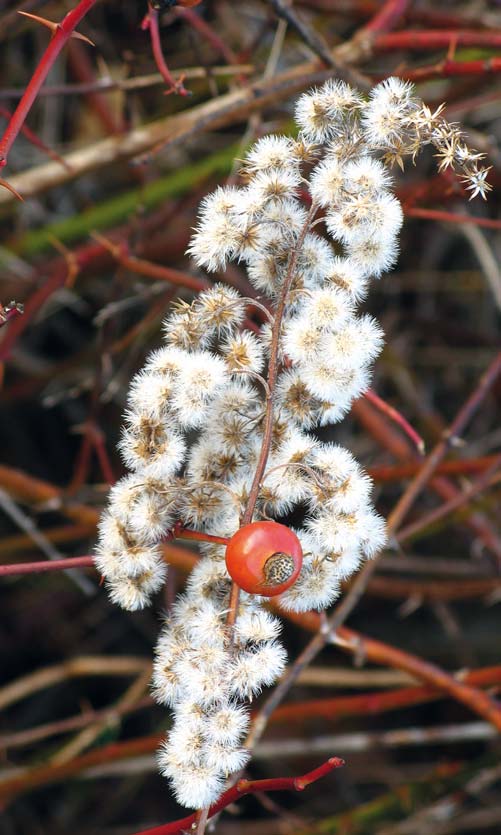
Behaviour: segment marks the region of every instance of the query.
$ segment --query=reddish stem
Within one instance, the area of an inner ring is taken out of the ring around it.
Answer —
[[[470,224],[482,227],[496,229],[501,229],[501,220],[473,216],[457,213],[453,213],[440,210],[421,208],[405,208],[405,215],[407,216],[457,224],[458,223]]]
[[[384,599],[397,600],[407,599],[411,597],[425,601],[445,601],[462,600],[485,596],[494,593],[498,593],[501,589],[501,578],[497,577],[464,580],[422,581],[411,579],[390,579],[386,577],[373,577],[370,581],[367,589],[368,593]]]
[[[13,576],[25,574],[39,573],[51,571],[65,570],[70,568],[85,567],[94,567],[94,559],[91,555],[73,558],[67,558],[59,560],[42,561],[12,564],[0,566],[0,576]],[[229,542],[228,538],[216,536],[175,526],[173,532],[175,538],[199,541],[225,545]]]
[[[176,80],[170,71],[167,65],[163,54],[160,37],[158,15],[158,11],[150,6],[148,13],[144,19],[141,28],[149,30],[153,54],[157,68],[168,86],[168,93],[174,92],[184,96],[190,95],[190,91],[185,88],[183,84],[183,79]]]
[[[228,544],[229,540],[228,538],[213,535],[185,528],[182,523],[177,523],[172,530],[173,538],[178,538],[212,543],[226,545]]]
[[[75,269],[82,270],[89,268],[97,263],[107,263],[101,258],[106,251],[119,261],[121,265],[135,273],[157,280],[163,280],[175,285],[184,286],[195,291],[199,291],[210,286],[208,282],[177,270],[138,258],[127,256],[123,248],[114,244],[101,236],[96,236],[100,242],[83,245],[71,253],[74,260]],[[10,326],[6,335],[0,344],[0,362],[8,357],[12,348],[32,319],[50,296],[66,283],[69,273],[67,261],[58,259],[48,265],[52,270],[50,277],[45,280],[25,303],[25,315],[17,319]]]
[[[438,28],[439,27],[448,29],[466,26],[486,29],[487,26],[479,15],[454,14],[440,9],[426,8],[421,8],[421,4],[412,3],[408,5],[404,15],[405,20]],[[326,12],[337,13],[342,12],[359,17],[370,17],[381,12],[381,0],[338,0],[334,4],[333,0],[296,0],[297,5],[304,6]]]
[[[497,459],[489,469],[485,472],[467,489],[454,496],[440,506],[414,522],[401,529],[398,534],[398,539],[400,543],[413,538],[418,534],[425,533],[428,528],[451,513],[467,504],[480,493],[499,483],[501,476],[499,472],[499,466],[501,462],[501,457],[498,455]]]
[[[303,614],[287,612],[288,619],[299,624],[310,631],[316,633],[310,644],[314,641],[325,643],[329,640],[337,646],[351,653],[356,657],[381,665],[403,670],[434,688],[441,690],[457,701],[461,702],[501,731],[501,704],[484,692],[458,679],[438,666],[419,657],[386,643],[361,634],[342,625],[327,634],[322,631],[323,625],[319,615],[313,612]],[[332,625],[333,617],[329,621],[329,626]]]
[[[419,82],[438,77],[447,77],[491,74],[501,72],[501,56],[494,56],[487,59],[483,59],[468,61],[454,61],[447,58],[442,61],[432,65],[409,70],[403,69],[396,70],[394,74],[401,78],[415,82]]]
[[[371,34],[371,36],[381,32],[386,32],[394,26],[406,11],[409,4],[409,0],[387,0],[379,11],[360,32],[363,35]]]
[[[249,524],[252,519],[271,446],[273,426],[273,395],[279,368],[278,360],[281,326],[289,292],[294,278],[298,256],[316,211],[316,207],[312,205],[291,255],[280,297],[275,310],[271,341],[267,383],[266,413],[264,423],[262,444],[260,455],[250,490],[247,504],[241,521],[242,525]]]
[[[411,441],[413,445],[417,450],[420,455],[424,455],[425,445],[423,440],[401,413],[378,396],[372,389],[368,389],[365,393],[364,397],[375,406],[375,408],[399,426]]]
[[[175,285],[182,286],[197,292],[207,289],[210,285],[206,280],[175,269],[158,264],[129,254],[126,240],[116,244],[97,232],[92,235],[105,249],[109,251],[121,266],[137,274],[156,280],[166,281]]]
[[[345,716],[378,714],[444,698],[443,692],[430,686],[416,686],[396,689],[384,692],[377,691],[333,698],[317,699],[280,706],[273,712],[272,723],[292,723],[305,720],[317,720],[321,718],[332,722]],[[475,687],[501,685],[501,667],[495,666],[466,672],[464,682]]]
[[[338,629],[336,643],[343,648],[366,657],[375,663],[386,665],[403,670],[435,687],[447,692],[451,697],[467,706],[473,711],[488,721],[501,731],[501,704],[482,691],[466,683],[459,681],[439,667],[423,659],[375,639],[369,638],[343,626]]]
[[[244,795],[253,793],[289,790],[302,791],[310,785],[328,774],[332,771],[344,765],[344,760],[334,756],[317,768],[299,777],[283,778],[275,778],[251,781],[243,779],[238,781],[236,785],[226,791],[217,802],[209,809],[209,817],[211,817]],[[173,822],[136,833],[134,835],[175,835],[187,830],[196,821],[196,813]]]
[[[391,33],[382,33],[377,35],[373,42],[373,47],[375,51],[410,50],[432,51],[436,49],[447,49],[453,44],[457,47],[484,47],[498,49],[501,45],[501,32],[497,31],[457,30],[411,30]]]
[[[41,86],[44,82],[59,53],[71,36],[75,29],[97,0],[80,0],[77,6],[65,16],[57,26],[51,39],[10,121],[0,141],[0,169],[6,165],[9,151],[18,134],[21,129]]]
[[[74,558],[68,558],[57,560],[30,562],[0,566],[0,576],[13,576],[64,570],[72,568],[90,567],[94,567],[94,560],[92,556],[82,556]]]
[[[64,285],[68,275],[68,270],[64,260],[49,278],[42,284],[36,290],[25,303],[24,316],[16,320],[0,344],[0,361],[5,360],[8,356],[10,351],[20,335],[30,323],[32,319],[38,312],[47,299],[62,286]]]
[[[476,458],[452,460],[443,462],[436,468],[436,474],[459,475],[467,475],[482,472],[490,467],[496,461],[497,456],[493,455]],[[377,482],[392,482],[410,478],[415,475],[421,465],[417,460],[416,462],[407,464],[369,467],[367,471],[373,480]]]
[[[90,469],[91,457],[92,452],[95,452],[102,474],[107,484],[113,485],[116,481],[106,447],[103,434],[98,425],[91,418],[83,426],[83,438],[78,455],[71,482],[66,492],[67,495],[73,495],[84,484]]]
[[[298,256],[315,213],[316,208],[312,205],[291,255],[286,275],[275,311],[272,332],[268,370],[266,404],[266,410],[260,456],[257,463],[246,507],[241,519],[241,526],[249,524],[252,520],[271,446],[273,430],[273,396],[276,380],[279,370],[279,346],[282,321],[289,292],[293,282]],[[231,588],[228,613],[226,623],[227,627],[231,628],[235,623],[238,607],[240,590],[237,584],[233,582]]]

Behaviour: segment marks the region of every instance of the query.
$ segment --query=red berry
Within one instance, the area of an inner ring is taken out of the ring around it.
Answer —
[[[226,564],[228,572],[235,583],[246,592],[269,597],[281,594],[293,585],[301,570],[303,556],[300,542],[296,535],[286,526],[272,521],[264,521],[251,523],[240,528],[230,539],[226,549]]]

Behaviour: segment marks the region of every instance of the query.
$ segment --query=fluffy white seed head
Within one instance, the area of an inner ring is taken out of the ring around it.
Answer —
[[[224,780],[218,769],[204,764],[191,768],[179,768],[172,777],[172,784],[177,801],[182,805],[194,809],[207,808],[218,799],[224,788]]]
[[[244,644],[257,644],[276,639],[281,631],[281,624],[279,620],[268,612],[261,609],[256,609],[245,612],[238,617],[235,627],[235,638],[238,643]]]
[[[336,136],[344,133],[352,119],[350,117],[362,106],[362,100],[358,93],[343,82],[330,80],[320,88],[304,94],[299,98],[295,112],[295,118],[306,141],[318,143],[324,143]]]
[[[366,391],[369,385],[370,375],[365,365],[358,367],[354,364],[349,364],[345,355],[339,350],[333,351],[331,346],[325,345],[327,341],[332,342],[337,335],[333,335],[324,341],[325,350],[322,358],[304,363],[301,367],[306,385],[312,394],[319,399],[333,403],[337,409],[348,409],[352,401]],[[338,366],[334,365],[336,361],[340,362]]]
[[[169,416],[170,402],[174,387],[174,381],[169,374],[154,373],[147,371],[142,371],[136,375],[131,384],[128,399],[128,405],[129,411],[139,414],[157,421],[167,420]]]
[[[194,648],[204,647],[210,649],[214,648],[218,651],[223,648],[225,641],[224,612],[210,600],[204,599],[198,607],[195,615],[186,626],[186,635]],[[214,596],[219,594],[223,602],[230,593],[227,574],[218,589],[214,589]],[[207,664],[213,664],[219,660],[224,661],[223,657],[214,652],[208,659]]]
[[[373,276],[378,278],[384,273],[389,271],[395,265],[398,255],[398,244],[395,238],[378,238],[373,236],[364,240],[350,241],[347,245],[347,253],[349,257],[354,263],[364,277]]]
[[[208,714],[207,719],[204,725],[204,737],[209,742],[230,746],[238,745],[247,731],[250,723],[250,718],[247,710],[236,703],[228,702],[227,704],[223,704]]]
[[[323,338],[322,347],[325,359],[329,358],[341,373],[345,370],[365,366],[371,363],[381,352],[383,343],[383,333],[380,327],[372,317],[366,315],[359,317],[353,317],[347,320],[343,326],[336,332],[326,334]]]
[[[198,226],[193,235],[187,253],[191,255],[198,266],[203,266],[210,272],[224,269],[228,260],[234,258],[239,248],[241,240],[241,226],[239,225],[237,212],[238,198],[237,190],[225,191],[212,201],[208,200],[203,209]],[[234,203],[230,207],[229,203]]]
[[[349,296],[346,292],[331,285],[324,288],[312,291],[304,300],[303,307],[304,315],[310,319],[311,325],[326,331],[336,332],[353,317],[354,308]]]
[[[286,611],[305,612],[313,610],[321,611],[326,609],[336,600],[340,593],[340,574],[335,564],[331,561],[322,556],[314,557],[310,555],[304,559],[300,575],[292,587],[280,596],[280,606]]]
[[[397,78],[389,78],[377,85],[371,92],[369,100],[362,113],[362,124],[366,140],[371,147],[384,149],[394,147],[400,143],[405,136],[409,117],[416,108],[412,85]]]
[[[320,512],[315,516],[308,519],[307,526],[314,538],[318,548],[323,553],[332,553],[355,552],[360,548],[368,557],[373,556],[383,547],[385,540],[385,532],[384,521],[369,508],[360,508],[350,513],[343,513],[326,508],[324,512]]]
[[[285,420],[294,422],[294,424],[304,429],[310,429],[318,424],[322,409],[321,401],[317,400],[312,394],[303,378],[302,371],[297,368],[282,372],[276,388],[276,399],[277,407]]]
[[[293,245],[305,225],[307,214],[306,210],[299,200],[295,199],[284,199],[279,202],[272,202],[267,205],[261,216],[261,220],[262,224],[268,226],[270,230],[270,237],[266,244],[269,249],[275,248],[277,242],[281,242],[284,245]]]
[[[393,242],[401,226],[403,217],[400,204],[396,198],[389,194],[384,193],[374,197],[363,194],[357,194],[340,204],[338,208],[328,213],[326,220],[326,225],[329,232],[335,239],[350,247],[368,239],[386,240]]]
[[[321,207],[335,206],[342,197],[345,174],[345,161],[335,155],[331,154],[316,166],[310,178],[310,192],[313,200]]]
[[[144,373],[158,374],[166,377],[173,382],[177,373],[182,366],[186,357],[186,353],[184,350],[171,345],[167,345],[154,351],[147,357],[144,369]]]
[[[169,479],[181,466],[185,458],[186,446],[184,439],[177,431],[172,429],[162,422],[143,418],[137,419],[135,415],[128,415],[130,426],[124,429],[118,446],[125,464],[131,469],[147,478],[160,481]]]
[[[169,346],[183,353],[183,358],[179,367],[182,368],[187,355],[192,351],[196,351],[206,347],[210,339],[211,333],[204,327],[203,320],[194,313],[193,306],[181,300],[175,304],[172,312],[163,324],[164,337]]]
[[[266,171],[260,171],[253,177],[252,182],[247,188],[247,192],[253,200],[260,201],[264,210],[269,202],[278,203],[295,198],[301,181],[300,175],[297,169],[288,167],[290,168],[273,169]]]
[[[225,777],[241,770],[250,759],[250,751],[240,748],[230,748],[227,744],[211,742],[206,743],[204,751],[204,759],[209,767],[217,768]]]
[[[260,138],[252,147],[248,153],[246,158],[244,171],[249,175],[262,171],[269,172],[275,169],[288,169],[297,165],[297,158],[293,141],[289,138],[273,135]]]
[[[292,285],[293,289],[308,288],[306,289],[314,290],[322,285],[326,276],[332,271],[335,261],[335,257],[331,245],[323,238],[313,233],[310,233],[305,236],[304,242],[296,261],[295,278]]]
[[[348,294],[353,303],[359,302],[366,297],[368,281],[366,277],[354,261],[347,258],[335,257],[334,261],[331,269],[325,278],[325,284],[339,289]]]
[[[245,302],[236,289],[223,284],[217,284],[210,289],[199,294],[193,306],[194,311],[204,322],[206,328],[214,331],[215,335],[220,336],[232,331],[241,324],[245,316]]]
[[[210,545],[212,553],[215,547],[222,548],[223,552],[220,557],[218,549],[218,556],[208,556],[203,559],[199,560],[197,564],[192,571],[187,582],[187,590],[193,597],[197,599],[200,605],[206,600],[213,608],[207,611],[212,612],[218,617],[220,617],[220,608],[216,605],[219,600],[227,594],[229,578],[224,561],[224,546],[216,546]]]
[[[386,166],[380,160],[368,155],[362,155],[356,159],[346,162],[344,168],[344,190],[351,194],[362,194],[368,197],[375,197],[380,195],[382,190],[390,188],[392,184],[392,177]]]
[[[260,374],[263,369],[264,361],[264,348],[259,339],[253,334],[247,331],[243,331],[230,336],[221,343],[221,349],[228,373],[232,375],[240,375],[247,372],[255,374]]]
[[[321,329],[316,327],[310,316],[303,315],[293,317],[286,322],[283,328],[283,336],[282,341],[283,349],[288,358],[294,362],[299,363],[315,359],[321,352],[324,335]]]
[[[219,389],[225,386],[228,378],[224,361],[220,358],[205,351],[192,353],[186,360],[185,364],[178,374],[176,390],[172,400],[172,406],[179,422],[185,429],[199,427],[207,413],[210,402]]]
[[[177,704],[182,692],[179,678],[173,668],[173,662],[180,650],[173,641],[172,652],[167,649],[159,651],[153,665],[152,684],[152,692],[153,696],[158,703],[167,705],[172,707]]]
[[[106,584],[112,601],[128,611],[134,611],[143,608],[150,603],[152,595],[161,589],[165,581],[167,570],[165,563],[159,561],[152,563],[148,569],[132,576],[115,576],[107,578]]]
[[[264,481],[267,488],[272,490],[278,501],[291,502],[299,504],[306,501],[311,494],[310,475],[308,466],[317,443],[315,439],[291,427],[285,437],[269,458],[269,464]]]
[[[277,641],[271,641],[263,644],[254,651],[240,651],[234,659],[229,672],[229,690],[232,695],[241,699],[249,699],[261,692],[263,686],[270,686],[282,674],[286,661],[286,654],[284,649]]]
[[[189,651],[175,661],[173,666],[174,672],[178,676],[184,699],[198,704],[203,708],[209,708],[228,699],[228,688],[221,669],[218,674],[212,667],[200,666],[195,665],[193,657]]]

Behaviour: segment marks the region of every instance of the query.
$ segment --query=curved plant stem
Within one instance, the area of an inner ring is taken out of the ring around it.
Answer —
[[[285,778],[276,778],[252,781],[243,779],[238,781],[235,786],[226,791],[216,803],[207,812],[207,817],[211,817],[244,795],[259,792],[281,791],[285,790],[302,791],[310,785],[325,776],[332,771],[344,765],[344,761],[337,757],[333,757],[314,770],[299,777]],[[136,833],[134,835],[175,835],[187,830],[196,820],[196,815],[194,814],[180,820]]]
[[[167,92],[170,93],[174,92],[182,96],[187,96],[191,93],[183,86],[183,78],[176,80],[170,71],[166,63],[161,46],[158,16],[158,11],[150,5],[148,13],[143,21],[142,28],[149,30],[152,49],[156,64],[161,75],[168,86]]]

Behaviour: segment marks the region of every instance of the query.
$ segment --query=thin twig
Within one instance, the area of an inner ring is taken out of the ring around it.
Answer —
[[[60,553],[38,528],[33,519],[22,510],[5,490],[0,489],[0,506],[4,511],[15,523],[18,527],[26,533],[49,560],[45,565],[59,565],[65,562]],[[81,574],[69,573],[67,575],[83,593],[90,596],[95,594],[96,589],[94,584]],[[0,574],[8,574],[8,566],[0,566]],[[86,564],[81,562],[73,565],[73,567]]]
[[[67,743],[51,757],[50,763],[57,765],[70,761],[81,753],[84,749],[89,748],[110,724],[110,720],[108,716],[103,720],[99,719],[95,722],[90,724],[78,733],[75,738]],[[145,668],[129,686],[112,707],[111,712],[115,711],[115,725],[122,710],[134,705],[145,696],[151,677],[151,669]]]
[[[149,31],[151,40],[152,49],[155,61],[161,75],[168,86],[167,91],[169,93],[173,92],[183,96],[187,96],[191,93],[183,86],[183,77],[181,76],[178,80],[174,78],[168,67],[163,54],[160,37],[158,11],[149,4],[148,12],[143,21],[142,28]]]
[[[501,455],[495,463],[469,487],[435,509],[414,522],[399,530],[397,537],[399,542],[403,542],[414,537],[425,530],[430,526],[462,507],[468,504],[474,497],[501,482],[501,474],[498,469],[501,463]]]
[[[501,229],[501,220],[474,216],[469,214],[448,212],[440,210],[415,207],[405,207],[405,215],[409,217],[413,217],[448,223],[459,224],[467,224],[499,230]]]
[[[48,85],[39,91],[38,98],[50,96],[67,96],[85,95],[95,93],[105,93],[117,90],[125,92],[146,89],[152,86],[162,84],[166,81],[160,73],[152,73],[150,74],[123,79],[116,79],[109,77],[103,77],[91,82],[84,82],[69,84]],[[254,64],[212,65],[210,71],[211,75],[219,77],[225,77],[233,75],[248,75],[255,71]],[[208,71],[203,67],[187,67],[177,70],[185,79],[205,79]],[[0,100],[6,99],[13,100],[21,98],[24,92],[24,88],[12,87],[3,87],[0,91]]]
[[[81,676],[125,676],[140,673],[150,668],[149,660],[133,656],[109,657],[97,656],[79,656],[56,665],[45,667],[16,680],[0,689],[0,710],[40,690],[44,689],[62,681]]]
[[[409,423],[401,413],[385,401],[370,388],[365,392],[364,396],[373,406],[384,414],[397,424],[412,442],[420,456],[423,455],[425,450],[425,445],[423,440],[416,431]]]
[[[310,785],[325,776],[333,770],[344,765],[344,761],[337,757],[333,757],[319,767],[301,777],[291,778],[276,778],[252,781],[246,780],[239,780],[235,786],[227,790],[215,804],[209,809],[209,818],[244,795],[259,792],[281,791],[285,790],[302,791]],[[191,815],[183,819],[161,826],[135,833],[135,835],[175,835],[187,829],[195,820],[196,815]]]
[[[460,439],[462,433],[482,403],[501,371],[501,352],[493,360],[490,365],[481,377],[475,389],[459,411],[456,417],[448,429],[444,431],[442,438],[425,460],[422,467],[408,487],[388,518],[388,528],[391,533],[396,532],[413,504],[433,475],[438,465],[448,452]]]

